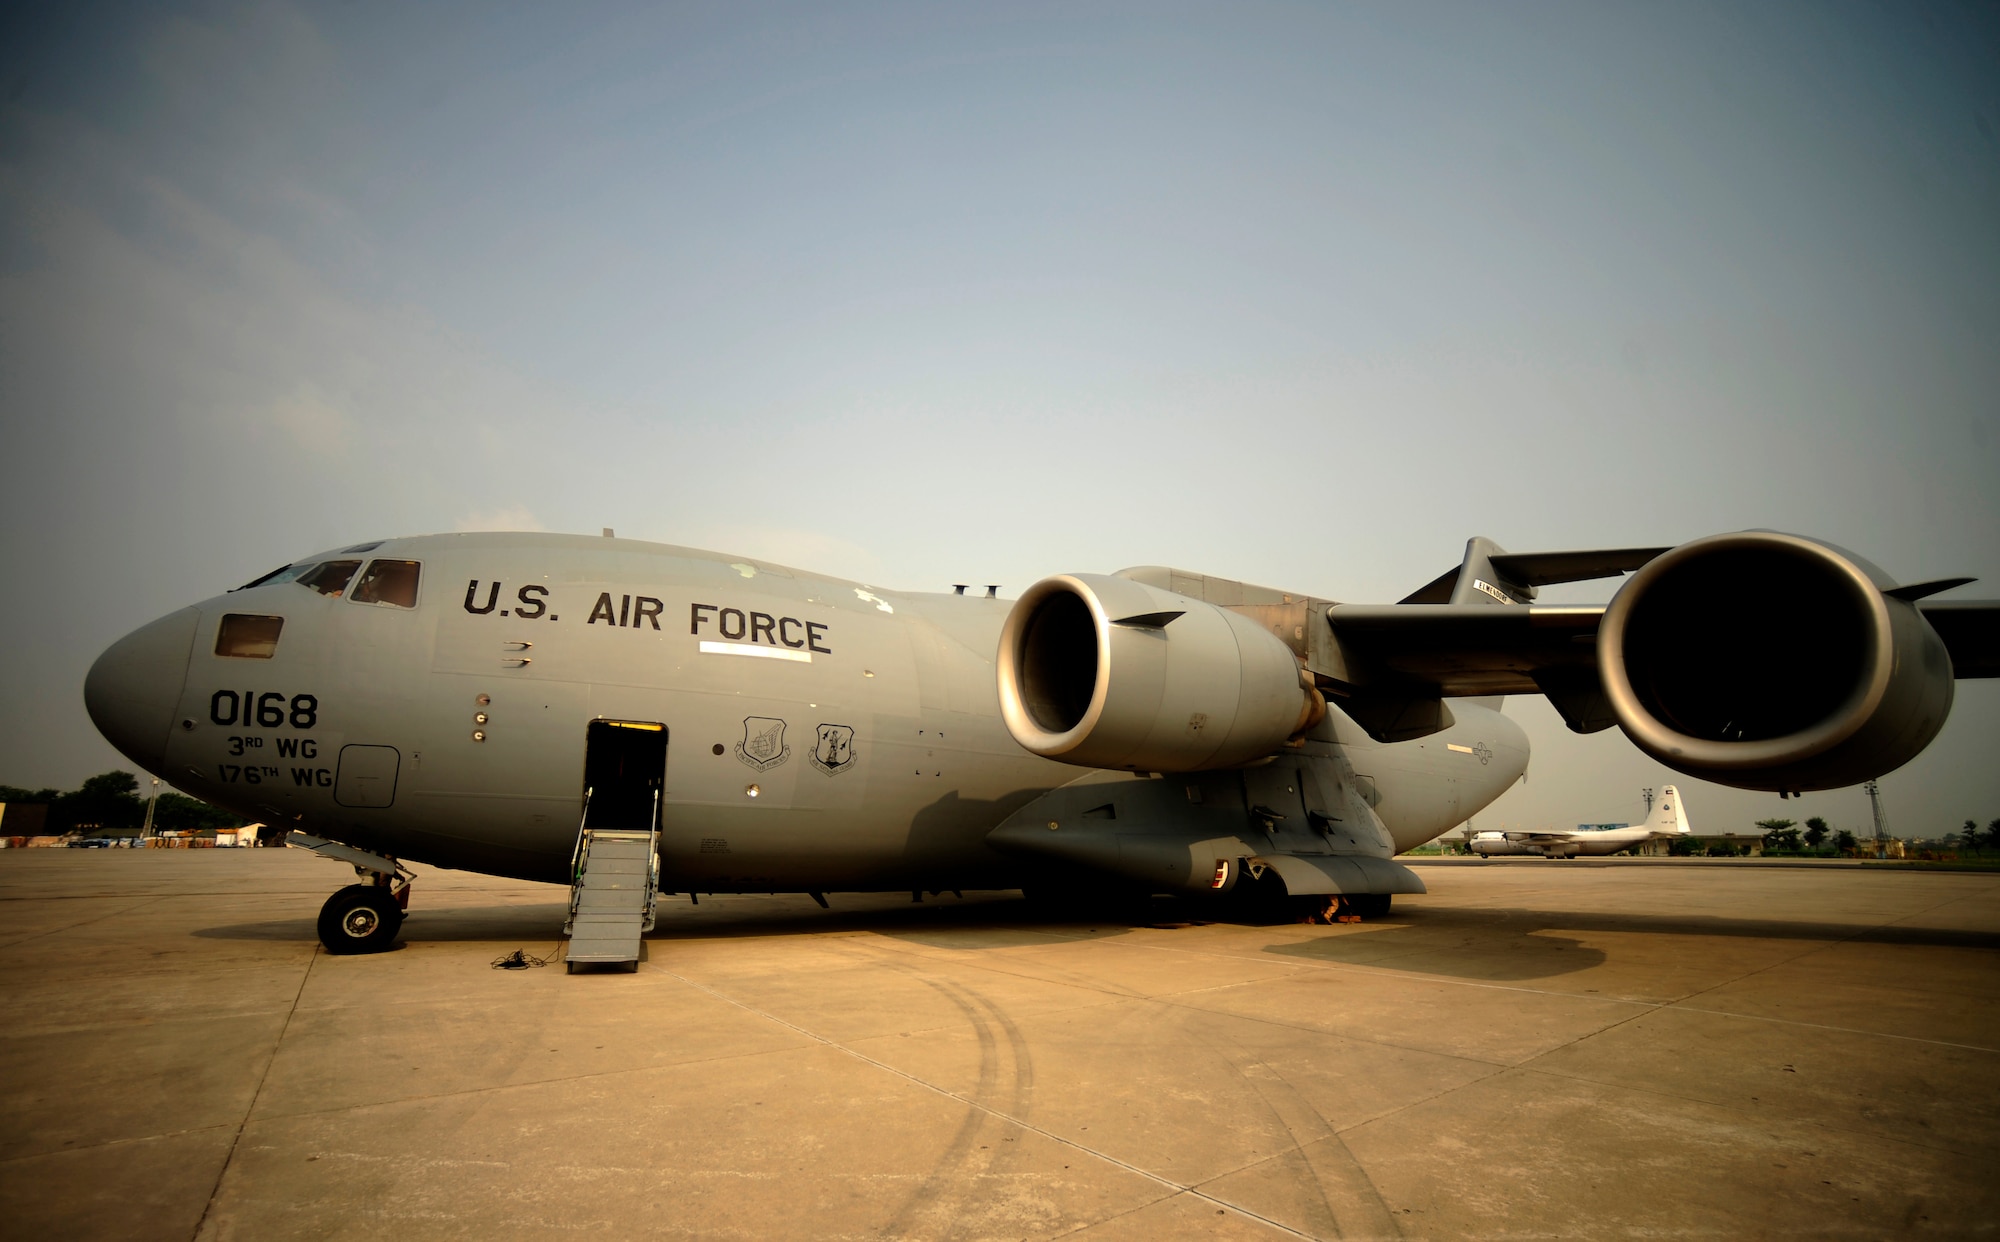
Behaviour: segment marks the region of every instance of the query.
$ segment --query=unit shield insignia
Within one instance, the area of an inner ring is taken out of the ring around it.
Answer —
[[[835,724],[821,724],[817,726],[814,749],[808,760],[812,766],[829,775],[836,775],[849,769],[853,764],[855,757],[853,747],[854,729],[850,726]]]
[[[744,719],[744,737],[735,747],[736,756],[747,765],[759,771],[767,771],[784,763],[790,756],[791,751],[784,741],[786,722],[781,719],[752,716]]]

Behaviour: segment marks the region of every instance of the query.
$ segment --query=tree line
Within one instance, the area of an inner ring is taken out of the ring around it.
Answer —
[[[1812,817],[1805,821],[1802,831],[1797,822],[1787,819],[1770,819],[1757,821],[1757,826],[1765,831],[1763,849],[1765,853],[1850,853],[1859,847],[1860,842],[1853,832],[1844,829],[1833,831],[1823,817]],[[1944,844],[1971,851],[1987,848],[2000,849],[2000,819],[1992,820],[1983,831],[1974,820],[1967,819],[1959,833],[1946,835]]]
[[[113,770],[86,779],[77,789],[65,791],[49,788],[34,790],[0,784],[0,801],[9,804],[43,804],[49,807],[43,833],[55,835],[77,832],[116,834],[136,832],[145,820],[145,799],[139,795],[137,778],[127,772]],[[153,829],[158,832],[241,827],[246,821],[207,802],[166,790],[156,800]],[[5,830],[7,821],[0,819],[0,832]]]
[[[1983,848],[2000,849],[2000,818],[1990,821],[1983,834],[1974,820],[1969,819],[1964,822],[1960,833],[1947,835],[1945,843],[1955,844],[1962,848],[1977,850]]]

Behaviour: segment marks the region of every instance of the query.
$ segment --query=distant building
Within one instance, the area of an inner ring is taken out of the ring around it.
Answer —
[[[0,837],[28,837],[45,834],[48,809],[47,803],[0,803]]]

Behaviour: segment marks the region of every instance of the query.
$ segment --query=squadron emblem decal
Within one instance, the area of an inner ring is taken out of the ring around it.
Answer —
[[[829,775],[837,775],[852,767],[855,759],[853,747],[854,730],[851,726],[824,723],[817,726],[814,748],[809,758],[811,765]]]
[[[782,764],[790,757],[791,751],[784,741],[786,722],[781,719],[752,716],[744,719],[744,737],[735,747],[736,756],[747,765],[759,771],[767,771]]]

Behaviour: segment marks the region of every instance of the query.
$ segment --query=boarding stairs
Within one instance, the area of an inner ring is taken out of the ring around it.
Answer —
[[[586,796],[586,811],[574,853],[569,917],[563,932],[570,937],[566,959],[568,971],[582,964],[622,964],[636,972],[640,953],[641,936],[655,927],[659,871],[659,835],[652,827],[607,828],[591,826]],[[650,824],[657,824],[657,794]]]

